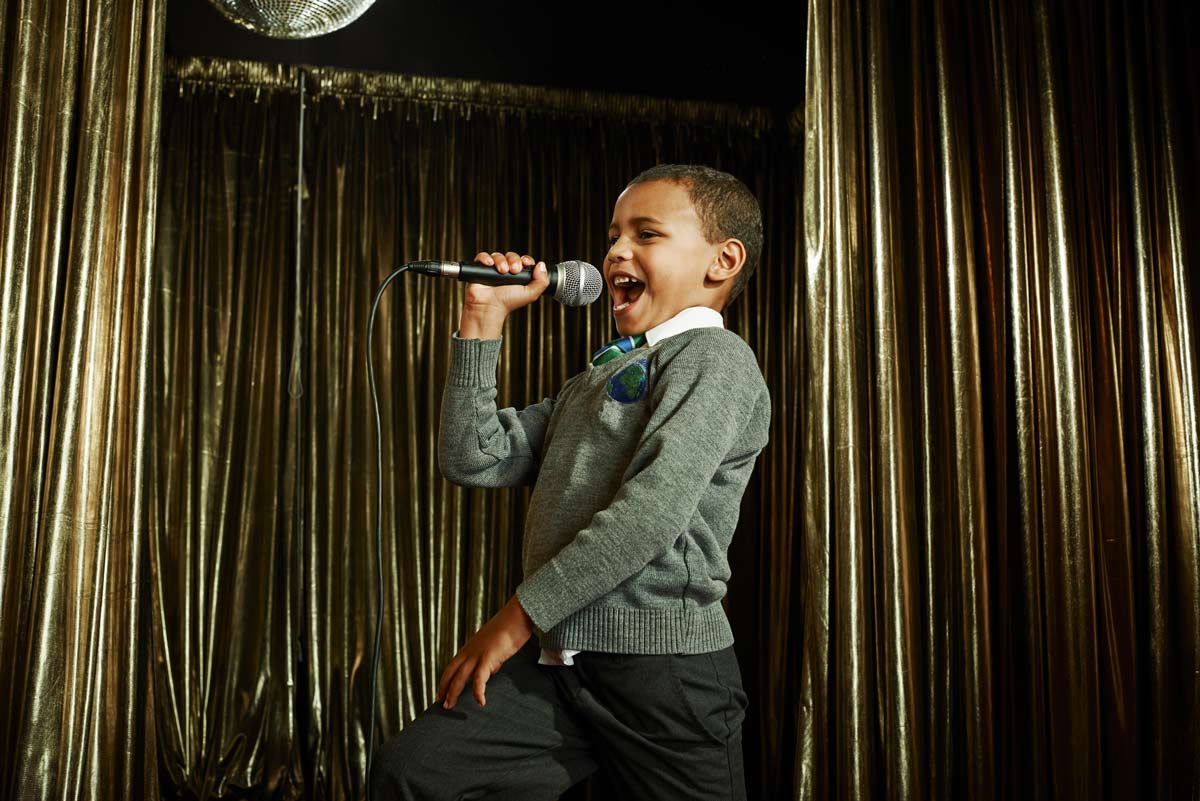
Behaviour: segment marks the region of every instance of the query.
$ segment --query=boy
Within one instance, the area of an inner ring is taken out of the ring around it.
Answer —
[[[730,574],[727,556],[747,481],[769,434],[770,399],[755,356],[742,339],[724,328],[720,312],[739,294],[756,266],[762,242],[761,213],[752,193],[735,177],[706,167],[661,164],[637,176],[616,200],[603,269],[621,339],[596,352],[588,369],[568,379],[556,397],[521,410],[495,408],[495,374],[506,315],[536,299],[549,284],[541,261],[527,287],[468,285],[442,409],[438,459],[444,476],[461,485],[495,487],[534,483],[524,537],[524,580],[509,603],[467,642],[440,676],[437,701],[380,750],[371,779],[375,800],[484,798],[547,801],[601,767],[619,799],[745,799],[741,728],[748,705],[722,600]],[[480,252],[475,260],[514,274],[535,264],[530,255]]]

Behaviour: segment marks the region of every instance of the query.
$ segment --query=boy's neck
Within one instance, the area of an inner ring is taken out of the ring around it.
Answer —
[[[662,340],[674,335],[693,328],[708,327],[724,327],[723,316],[716,310],[707,306],[692,306],[681,310],[670,318],[648,329],[645,333],[648,345],[653,346]]]

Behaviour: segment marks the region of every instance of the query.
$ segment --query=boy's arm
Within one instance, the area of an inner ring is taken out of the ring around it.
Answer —
[[[439,467],[445,477],[456,484],[473,487],[502,487],[533,483],[537,476],[538,457],[555,401],[551,397],[518,412],[515,408],[496,409],[496,369],[502,339],[461,339],[456,331],[452,338],[452,360],[441,408],[439,434]]]
[[[521,606],[542,631],[548,631],[566,617],[600,598],[670,548],[696,512],[700,498],[723,461],[748,475],[766,440],[770,411],[770,398],[749,348],[710,347],[714,342],[698,337],[680,350],[667,369],[676,372],[669,382],[659,377],[652,397],[654,408],[623,481],[609,506],[595,514],[586,528],[516,588]],[[744,432],[754,436],[748,446],[734,449]]]
[[[529,285],[491,286],[467,283],[459,329],[453,336],[452,360],[441,408],[439,428],[439,467],[445,478],[464,486],[495,487],[533,483],[537,469],[537,457],[554,403],[549,398],[518,413],[514,408],[496,410],[496,368],[505,320],[512,311],[536,300],[549,285],[544,262],[538,261]],[[511,251],[505,253],[480,251],[474,261],[496,267],[497,273],[517,273],[526,267],[535,267],[534,258]]]

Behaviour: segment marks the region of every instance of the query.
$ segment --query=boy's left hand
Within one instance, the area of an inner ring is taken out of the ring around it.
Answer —
[[[466,683],[473,679],[474,695],[480,706],[486,705],[485,686],[490,676],[497,672],[502,664],[522,647],[534,633],[533,622],[520,605],[515,594],[506,606],[468,640],[444,671],[438,685],[438,693],[435,700],[443,702],[444,709],[453,708]]]

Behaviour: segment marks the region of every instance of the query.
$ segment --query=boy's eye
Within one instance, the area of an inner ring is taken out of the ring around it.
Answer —
[[[647,231],[641,231],[639,234],[640,237],[649,237],[656,236],[655,232]],[[608,236],[607,243],[610,248],[617,241],[618,237]]]

